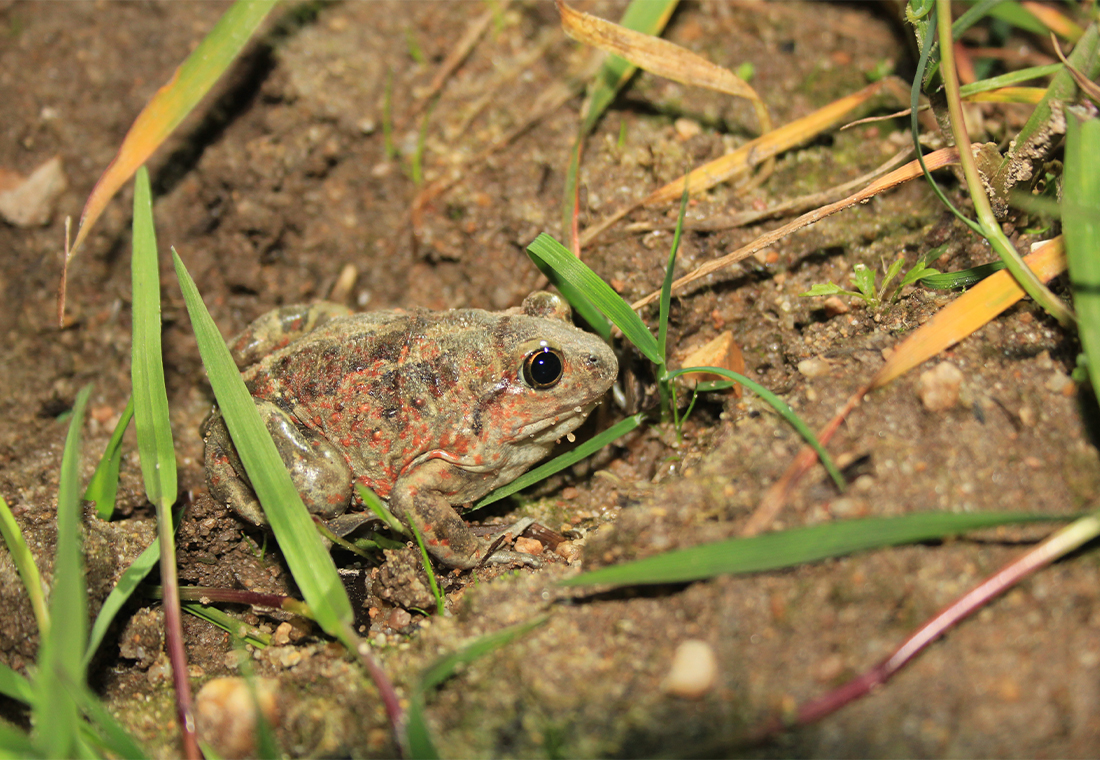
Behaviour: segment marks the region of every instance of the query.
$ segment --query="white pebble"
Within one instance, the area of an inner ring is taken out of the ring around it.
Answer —
[[[687,699],[699,699],[712,690],[717,680],[718,672],[717,658],[712,647],[706,642],[699,640],[686,640],[679,645],[673,657],[669,671],[663,684],[663,690],[668,694]]]

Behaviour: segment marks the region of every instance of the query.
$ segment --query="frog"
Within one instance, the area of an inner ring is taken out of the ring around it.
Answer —
[[[260,316],[230,343],[231,354],[309,513],[334,526],[364,511],[357,483],[375,492],[406,527],[416,526],[434,560],[449,568],[470,569],[489,562],[539,564],[526,554],[495,549],[499,541],[474,535],[457,510],[520,476],[585,421],[617,378],[618,366],[614,352],[604,340],[573,325],[567,303],[557,295],[540,290],[507,311],[400,309],[358,313],[332,302],[283,306]],[[267,522],[217,405],[202,425],[208,490],[213,498],[247,521],[261,527]]]

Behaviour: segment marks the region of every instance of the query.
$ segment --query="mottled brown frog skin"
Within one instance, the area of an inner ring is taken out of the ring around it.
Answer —
[[[333,303],[285,307],[262,316],[231,344],[236,362],[308,510],[328,520],[359,504],[353,483],[360,482],[388,501],[392,512],[405,523],[415,522],[435,559],[451,567],[472,568],[484,561],[488,543],[474,536],[452,506],[471,502],[516,478],[548,453],[556,441],[578,427],[614,381],[618,371],[615,356],[602,340],[571,325],[565,303],[549,293],[534,293],[519,308],[497,313],[473,310],[352,313]],[[208,483],[212,496],[255,524],[266,522],[217,408],[203,425]]]

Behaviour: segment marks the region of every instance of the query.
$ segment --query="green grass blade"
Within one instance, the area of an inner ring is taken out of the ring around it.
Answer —
[[[12,758],[17,759],[35,757],[34,746],[29,736],[23,731],[4,720],[0,720],[0,759]]]
[[[691,367],[670,372],[667,379],[671,380],[678,376],[696,372],[701,372],[723,376],[740,384],[752,391],[777,411],[806,441],[816,452],[822,464],[840,490],[844,490],[846,483],[841,473],[809,427],[791,410],[789,406],[773,393],[757,383],[738,373],[718,367]]]
[[[409,526],[412,532],[421,554],[422,565],[428,578],[431,591],[436,602],[438,614],[443,615],[445,612],[445,596],[440,587],[432,567],[431,559],[423,539],[423,537],[414,520],[410,520]]]
[[[79,248],[112,197],[132,175],[168,137],[213,86],[251,38],[263,20],[275,4],[276,0],[238,0],[223,15],[213,29],[175,72],[167,84],[161,87],[134,121],[116,155],[97,182],[85,204],[76,238],[70,251],[69,257]]]
[[[1081,342],[1086,356],[1090,379],[1094,389],[1100,389],[1100,120],[1094,117],[1083,122],[1072,112],[1067,117],[1067,130],[1065,154],[1063,202],[1063,226],[1069,272]]]
[[[351,605],[331,557],[325,549],[298,494],[220,333],[204,305],[195,285],[178,255],[173,251],[176,270],[203,361],[220,408],[236,448],[294,578],[320,626],[330,635],[342,639],[353,618]]]
[[[642,354],[655,364],[663,364],[664,357],[660,355],[656,339],[630,306],[604,281],[556,240],[543,232],[526,248],[532,257],[544,262],[568,283],[579,290],[623,332],[624,336],[634,344]]]
[[[76,703],[65,686],[65,682],[84,683],[82,659],[86,643],[87,621],[87,600],[81,542],[80,526],[82,515],[79,482],[79,463],[84,413],[90,389],[87,385],[77,395],[62,456],[58,495],[57,536],[53,584],[50,597],[50,618],[65,623],[51,626],[42,640],[36,679],[36,721],[34,743],[40,753],[49,757],[73,757],[77,752],[79,717]]]
[[[689,196],[689,189],[688,184],[685,180],[684,190],[681,197],[681,202],[672,243],[670,249],[659,301],[658,352],[662,359],[661,365],[667,357],[667,331],[671,301],[671,290],[674,279],[675,263],[682,234],[684,217]]]
[[[1062,68],[1063,64],[1058,63],[1031,67],[974,82],[960,87],[960,94],[963,98],[979,93],[1012,86],[1035,79],[1057,74]]]
[[[923,285],[935,289],[958,289],[971,287],[992,274],[1005,268],[1003,260],[955,272],[938,273],[922,277],[918,281]]]
[[[28,679],[0,661],[0,695],[31,705],[35,698],[35,690]]]
[[[470,511],[476,510],[507,497],[547,477],[580,461],[615,440],[641,425],[645,418],[645,413],[640,413],[627,418],[567,452],[532,470],[508,484],[496,490],[479,501]]]
[[[88,664],[98,648],[115,617],[138,586],[159,561],[160,555],[160,545],[155,539],[131,564],[123,573],[103,604],[92,627],[84,657],[84,667]]]
[[[235,618],[221,610],[198,602],[182,602],[181,609],[225,631],[242,642],[261,649],[265,648],[271,644],[271,636]]]
[[[0,495],[0,531],[28,595],[41,637],[46,634],[50,626],[50,619],[46,604],[41,576],[20,528],[5,500]]]
[[[113,514],[118,484],[121,456],[121,447],[123,436],[133,416],[134,408],[133,396],[131,396],[114,430],[106,448],[84,494],[84,500],[95,503],[98,516],[104,520],[110,520]]]
[[[973,530],[1016,523],[1045,522],[1060,519],[1046,515],[1007,513],[951,513],[933,512],[890,518],[873,518],[843,521],[725,541],[664,553],[633,562],[602,568],[562,581],[563,586],[581,586],[598,584],[629,585],[677,583],[699,580],[717,575],[762,572],[884,547],[939,539]]]
[[[614,99],[621,88],[635,72],[638,68],[619,56],[609,55],[596,76],[594,85],[588,99],[581,128],[582,135],[587,135],[592,129]],[[619,25],[632,30],[655,36],[661,33],[678,4],[678,0],[632,0],[620,20]]]
[[[84,715],[89,719],[95,730],[95,738],[102,747],[110,752],[111,756],[135,760],[140,760],[150,756],[136,742],[92,692],[84,685],[67,684]]]
[[[600,311],[581,290],[562,278],[556,270],[548,265],[542,259],[532,256],[535,265],[561,293],[582,319],[591,327],[593,331],[606,341],[610,341],[611,333],[611,325]]]
[[[486,635],[457,651],[440,658],[422,673],[419,682],[414,689],[406,715],[405,736],[409,757],[426,760],[439,757],[424,716],[424,696],[453,675],[460,666],[474,661],[504,646],[546,622],[548,616],[543,615],[532,620]]]
[[[136,175],[134,204],[132,270],[133,312],[132,377],[135,424],[142,471],[147,497],[159,510],[170,508],[177,498],[177,479],[175,454],[169,419],[168,404],[164,380],[161,343],[160,282],[148,171],[142,166]]]

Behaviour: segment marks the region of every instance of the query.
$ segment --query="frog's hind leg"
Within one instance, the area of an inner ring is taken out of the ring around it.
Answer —
[[[256,405],[298,492],[309,511],[327,520],[345,512],[350,503],[352,492],[352,475],[344,456],[328,441],[313,431],[301,428],[287,412],[269,401],[257,400]],[[267,522],[219,412],[215,412],[204,427],[208,483],[211,494],[218,501],[226,504],[252,523],[262,525]]]
[[[351,315],[352,311],[344,305],[323,301],[311,304],[298,304],[286,306],[265,313],[252,322],[239,334],[230,341],[231,354],[239,369],[243,369],[257,362],[264,357],[317,328],[334,318]]]

